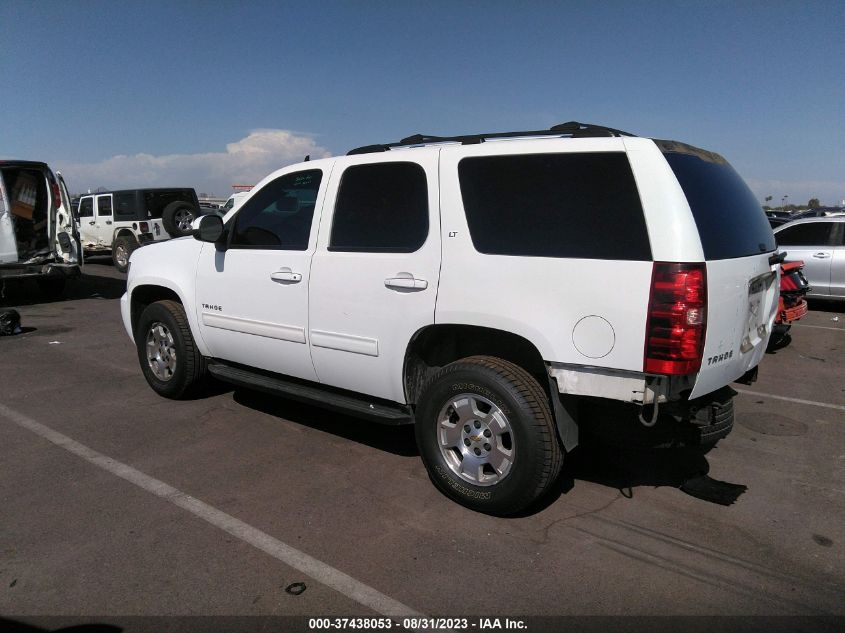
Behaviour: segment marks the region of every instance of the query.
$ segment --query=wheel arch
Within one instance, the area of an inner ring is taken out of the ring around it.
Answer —
[[[509,361],[523,368],[536,379],[548,398],[560,440],[566,450],[573,450],[578,444],[578,402],[571,399],[564,402],[559,395],[556,381],[549,375],[546,364],[537,346],[525,337],[504,330],[472,325],[446,324],[437,324],[424,327],[417,331],[409,343],[404,357],[403,379],[407,404],[414,405],[433,374],[442,367],[454,361],[472,356],[492,356]]]
[[[450,363],[465,357],[484,355],[498,357],[512,362],[524,368],[535,377],[544,389],[548,390],[548,374],[541,354],[534,344],[522,336],[502,330],[480,326],[455,324],[433,324],[416,331],[405,352],[403,378],[407,402],[413,405],[432,373]]]
[[[112,240],[112,245],[118,237],[130,237],[138,241],[134,233],[131,229],[126,227],[122,227],[115,230]]]
[[[130,316],[132,328],[134,333],[141,314],[150,304],[163,300],[172,300],[186,306],[177,292],[173,289],[162,286],[150,284],[136,286],[132,291],[130,297]]]

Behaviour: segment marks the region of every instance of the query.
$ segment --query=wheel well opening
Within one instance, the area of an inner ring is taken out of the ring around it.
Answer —
[[[501,330],[476,326],[456,325],[433,325],[420,330],[412,340],[406,352],[404,376],[406,396],[409,403],[416,403],[419,394],[433,373],[443,366],[462,358],[479,355],[495,356],[512,362],[522,367],[535,377],[544,390],[548,391],[548,379],[545,364],[539,351],[530,341],[518,335]]]
[[[163,300],[171,300],[182,303],[177,293],[170,289],[159,286],[149,285],[143,285],[135,288],[132,293],[131,298],[130,311],[132,327],[134,332],[140,316],[146,307],[155,302]]]

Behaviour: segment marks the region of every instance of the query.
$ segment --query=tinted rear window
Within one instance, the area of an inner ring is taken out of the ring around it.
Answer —
[[[761,205],[739,175],[721,156],[682,144],[669,141],[656,141],[682,187],[696,222],[706,260],[714,260],[743,257],[775,250],[776,246],[772,231]]]
[[[647,261],[651,259],[651,251],[639,196],[627,156],[622,152],[599,153],[534,154],[465,158],[458,164],[462,196],[472,240],[475,247],[480,253],[523,256]]]
[[[136,197],[134,192],[118,192],[113,195],[114,199],[115,215],[116,219],[120,220],[135,219],[136,213]],[[145,213],[141,218],[146,219]]]

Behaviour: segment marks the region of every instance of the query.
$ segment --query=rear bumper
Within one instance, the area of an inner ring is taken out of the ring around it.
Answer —
[[[81,273],[81,267],[77,264],[41,263],[43,264],[13,265],[6,265],[0,266],[0,279],[28,278],[49,277],[78,277]]]
[[[784,308],[779,315],[779,323],[789,323],[798,320],[807,314],[808,310],[808,304],[803,298],[799,304],[790,308]]]

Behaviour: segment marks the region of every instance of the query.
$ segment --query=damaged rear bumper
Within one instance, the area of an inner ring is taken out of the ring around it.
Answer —
[[[77,264],[73,264],[50,262],[45,263],[31,264],[7,264],[0,266],[0,280],[23,278],[50,277],[78,277],[81,273],[81,267]]]

